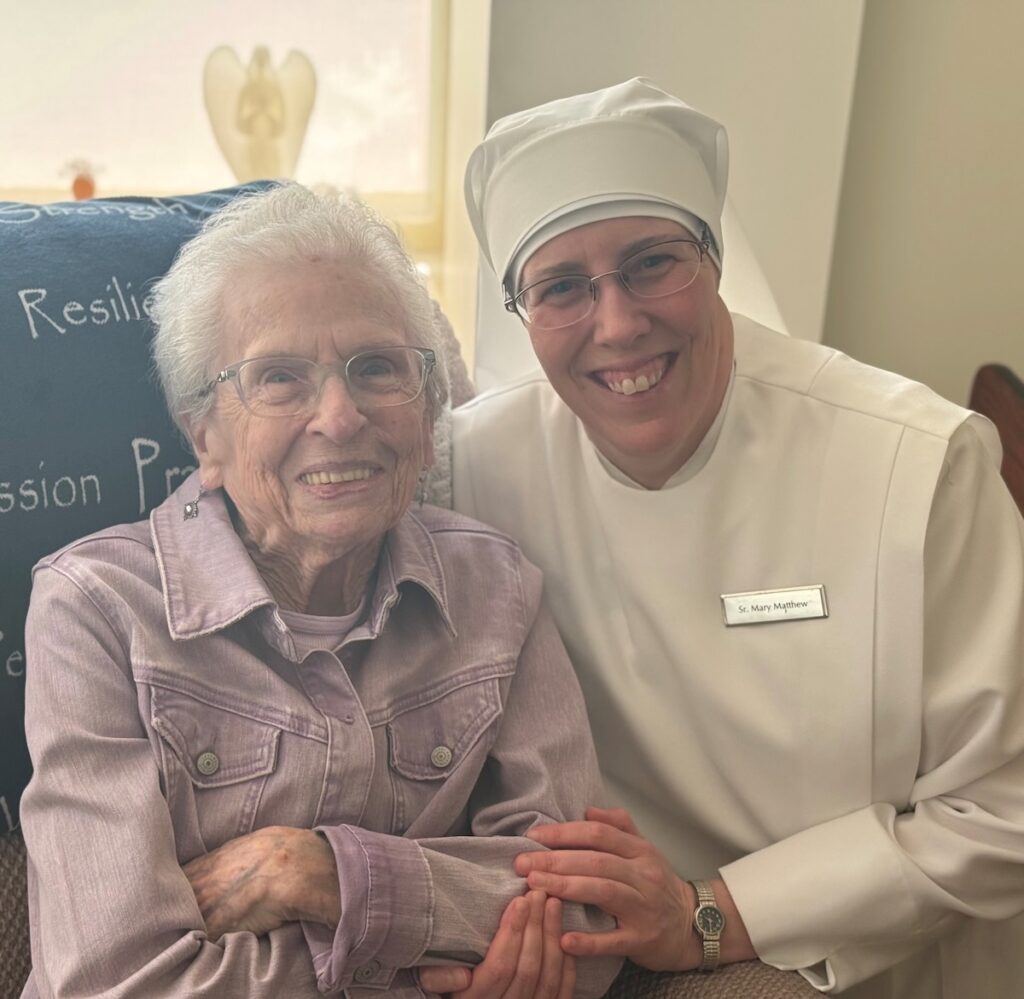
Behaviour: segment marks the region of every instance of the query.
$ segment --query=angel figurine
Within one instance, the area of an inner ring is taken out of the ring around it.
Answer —
[[[273,68],[268,47],[257,45],[247,68],[230,46],[219,46],[206,60],[203,77],[204,101],[216,141],[239,182],[293,176],[316,95],[316,77],[313,65],[305,54],[291,50],[278,68]]]

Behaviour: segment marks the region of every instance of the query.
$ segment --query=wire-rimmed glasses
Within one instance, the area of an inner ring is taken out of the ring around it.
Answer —
[[[219,383],[232,382],[240,400],[248,411],[259,417],[293,417],[311,412],[319,398],[327,378],[335,374],[344,380],[353,403],[359,411],[399,406],[413,402],[423,393],[427,378],[436,363],[435,351],[420,347],[394,346],[363,350],[343,362],[324,364],[303,357],[283,355],[250,358],[226,367],[205,387],[204,396],[213,391]]]
[[[561,274],[533,282],[516,295],[505,300],[506,309],[519,315],[524,322],[537,329],[554,330],[569,326],[587,317],[594,309],[597,299],[597,281],[615,274],[625,289],[639,298],[659,298],[684,290],[695,281],[710,244],[706,240],[672,239],[653,243],[625,258],[619,268],[593,276],[581,274]]]

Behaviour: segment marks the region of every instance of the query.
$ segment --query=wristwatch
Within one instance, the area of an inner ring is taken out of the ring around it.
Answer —
[[[720,938],[725,925],[725,916],[716,903],[714,892],[707,882],[700,880],[690,881],[696,892],[698,903],[693,919],[695,928],[702,938],[703,952],[702,962],[699,967],[700,972],[712,972],[718,967],[720,956]]]

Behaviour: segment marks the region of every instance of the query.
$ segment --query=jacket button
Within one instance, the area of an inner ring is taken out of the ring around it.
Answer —
[[[217,755],[211,751],[207,751],[200,754],[196,760],[196,766],[199,772],[205,776],[210,776],[216,773],[220,767],[220,761]]]
[[[354,978],[356,982],[365,983],[372,981],[377,975],[381,968],[380,962],[374,959],[356,969],[354,973]]]
[[[451,764],[453,757],[452,751],[446,746],[441,745],[434,748],[430,756],[432,764],[439,769],[443,769],[447,767]]]

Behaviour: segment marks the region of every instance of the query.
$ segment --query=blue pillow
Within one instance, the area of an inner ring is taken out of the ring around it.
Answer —
[[[150,287],[167,269],[181,244],[194,234],[201,221],[240,192],[267,188],[264,182],[192,196],[157,198],[121,198],[41,205],[0,201],[0,371],[0,701],[0,832],[17,825],[18,801],[31,771],[23,734],[25,661],[23,635],[32,566],[42,556],[76,538],[117,523],[137,520],[162,501],[194,467],[191,455],[171,421],[151,371],[149,307]]]

